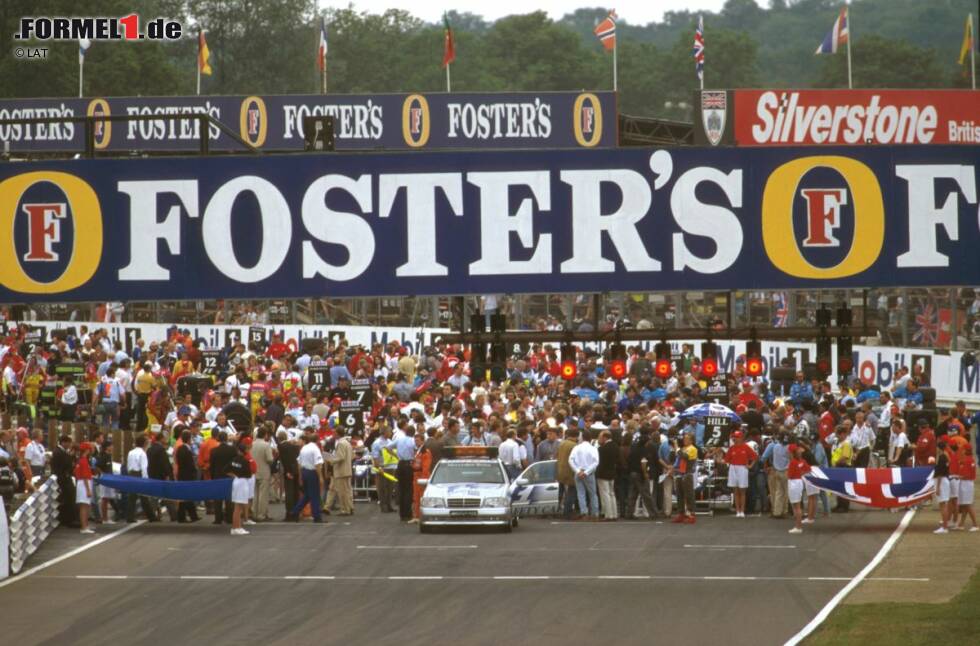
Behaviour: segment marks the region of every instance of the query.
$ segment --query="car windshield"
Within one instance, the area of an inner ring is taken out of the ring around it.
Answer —
[[[483,464],[465,463],[456,464],[449,462],[441,462],[437,467],[431,478],[430,483],[437,484],[474,483],[483,484],[501,484],[505,482],[501,468],[496,463],[490,462]]]

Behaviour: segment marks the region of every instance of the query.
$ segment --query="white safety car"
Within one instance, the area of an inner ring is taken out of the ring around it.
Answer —
[[[497,457],[497,449],[490,447],[448,447],[443,450],[443,456],[433,469],[428,479],[419,479],[418,484],[425,487],[420,503],[419,529],[421,533],[427,533],[434,528],[444,526],[496,526],[509,533],[518,522],[512,511],[511,496],[512,488],[503,465]]]

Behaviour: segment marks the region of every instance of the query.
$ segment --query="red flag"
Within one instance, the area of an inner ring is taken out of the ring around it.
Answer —
[[[442,63],[443,68],[455,61],[455,44],[454,35],[448,19],[448,15],[444,13],[444,32],[445,36],[444,45],[444,55]]]
[[[602,44],[607,51],[613,50],[616,45],[616,13],[612,10],[607,18],[600,22],[594,29],[594,33],[600,40]]]

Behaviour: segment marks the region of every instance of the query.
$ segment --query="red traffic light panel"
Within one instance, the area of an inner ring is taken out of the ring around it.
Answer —
[[[610,346],[609,357],[608,372],[609,376],[615,379],[620,380],[626,377],[627,372],[626,351],[624,345],[617,343]]]
[[[700,371],[702,376],[709,378],[717,377],[718,373],[717,346],[712,342],[704,342],[701,347],[701,366]]]
[[[747,343],[746,348],[746,358],[745,369],[747,376],[754,377],[762,376],[764,371],[764,367],[762,358],[761,345],[759,341],[752,340]]]
[[[576,348],[572,345],[563,345],[561,348],[561,359],[560,374],[563,380],[569,381],[575,379],[577,375]]]
[[[656,376],[662,379],[667,379],[672,375],[673,369],[671,359],[658,359],[656,362],[654,371]]]

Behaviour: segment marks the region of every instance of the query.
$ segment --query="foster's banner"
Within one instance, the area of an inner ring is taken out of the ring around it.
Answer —
[[[207,114],[228,127],[243,140],[263,150],[302,150],[304,146],[303,119],[308,116],[334,116],[336,150],[389,150],[435,148],[539,148],[614,147],[617,143],[617,114],[614,92],[548,92],[540,93],[467,93],[173,97],[130,97],[79,99],[0,99],[0,120],[97,116],[162,116],[161,120],[96,122],[95,150],[119,151],[134,150],[198,150],[200,135],[199,121],[177,119],[172,115]],[[84,123],[59,123],[55,124],[0,124],[0,144],[14,152],[77,151],[84,150]],[[241,151],[242,147],[213,125],[208,128],[212,150]]]
[[[122,301],[401,295],[869,287],[980,284],[976,147],[869,147],[828,149],[761,148],[344,154],[7,163],[0,169],[0,302]]]
[[[796,145],[980,144],[980,92],[965,90],[733,90],[728,94],[735,97],[732,103],[735,144],[745,146]]]

